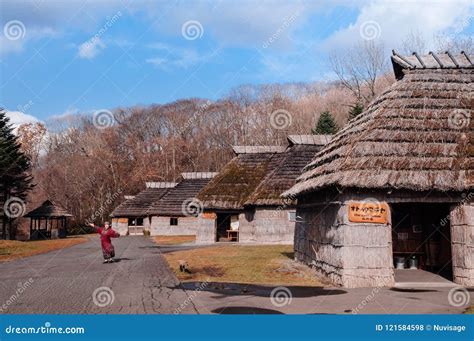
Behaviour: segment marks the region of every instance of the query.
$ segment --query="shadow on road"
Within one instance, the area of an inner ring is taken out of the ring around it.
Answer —
[[[276,310],[253,307],[231,306],[233,307],[223,307],[215,309],[211,311],[212,313],[221,314],[284,314],[281,312]]]
[[[212,282],[208,283],[204,282],[187,282],[179,284],[179,287],[171,288],[174,289],[182,288],[188,291],[193,291],[195,290],[209,292],[217,294],[212,298],[219,299],[224,299],[229,296],[248,295],[262,297],[271,297],[273,290],[279,286],[269,286],[248,284],[232,283],[224,283]],[[288,291],[289,290],[293,298],[299,298],[325,296],[339,295],[348,293],[345,290],[320,287],[292,286],[284,286]]]

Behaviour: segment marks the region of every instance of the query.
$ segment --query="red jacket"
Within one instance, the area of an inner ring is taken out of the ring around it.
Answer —
[[[110,251],[113,247],[111,242],[111,238],[115,238],[120,237],[120,234],[115,231],[111,228],[107,229],[107,230],[103,227],[96,227],[97,232],[100,234],[101,244],[102,248],[107,251]]]

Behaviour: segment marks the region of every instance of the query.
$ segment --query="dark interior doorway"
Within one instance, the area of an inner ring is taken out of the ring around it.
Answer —
[[[451,239],[449,217],[449,205],[445,204],[432,204],[405,203],[401,204],[392,204],[392,233],[394,266],[399,269],[404,265],[405,268],[417,268],[435,273],[449,280],[453,279],[452,268],[451,245]]]
[[[231,231],[231,227],[232,217],[238,217],[238,215],[234,213],[230,212],[231,213],[217,213],[216,225],[216,242],[223,242],[238,241],[238,237],[234,238],[236,233],[238,236],[238,231],[228,232]]]

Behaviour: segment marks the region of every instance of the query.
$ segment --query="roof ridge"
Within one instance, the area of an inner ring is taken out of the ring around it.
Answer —
[[[399,54],[393,49],[391,58],[395,75],[399,81],[404,75],[404,70],[427,69],[470,69],[474,67],[471,59],[474,59],[474,55],[468,55],[466,52],[462,51],[458,54],[453,54],[449,51],[435,53],[431,51],[427,54],[421,55],[415,52],[408,56],[403,56]]]
[[[288,147],[284,146],[275,145],[273,146],[258,146],[242,145],[238,145],[232,147],[235,154],[239,155],[240,154],[249,154],[270,153],[283,153],[286,149]]]
[[[192,179],[210,179],[216,176],[217,174],[217,172],[182,172],[181,174],[182,178],[187,180]]]
[[[334,135],[326,134],[303,134],[299,135],[293,134],[295,135],[289,135],[288,134],[287,139],[290,144],[290,146],[293,145],[324,145],[328,143],[332,137]]]
[[[176,186],[178,184],[175,182],[145,182],[146,188],[172,188]]]

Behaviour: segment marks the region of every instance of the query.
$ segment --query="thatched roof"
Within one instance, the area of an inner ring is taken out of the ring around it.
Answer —
[[[234,210],[243,209],[245,202],[268,173],[274,170],[277,165],[281,162],[285,148],[281,146],[240,146],[233,149],[237,156],[227,163],[214,179],[199,193],[198,199],[202,201],[205,208],[216,209],[225,209]]]
[[[195,208],[200,209],[199,207],[195,207],[201,205],[196,199],[197,194],[202,190],[217,173],[207,172],[194,172],[192,173],[181,173],[182,179],[175,187],[171,189],[157,201],[151,205],[148,211],[149,215],[170,216],[176,217],[181,216],[190,215],[188,211],[190,203]]]
[[[72,217],[72,215],[66,211],[63,207],[56,203],[55,203],[50,200],[46,200],[38,207],[29,212],[25,217],[34,218],[51,218],[68,217]]]
[[[453,58],[446,54],[437,56],[440,61],[451,59],[456,60],[449,68],[427,62],[433,55],[420,57],[426,67],[414,64],[413,56],[404,58],[414,65],[408,65],[396,55],[392,59],[396,71],[399,67],[403,76],[373,101],[364,112],[347,124],[314,158],[306,167],[294,186],[282,195],[289,197],[302,194],[331,186],[365,188],[382,188],[415,190],[462,191],[473,188],[474,166],[474,120],[472,114],[474,103],[474,68],[469,60],[473,60],[474,56],[458,55]]]
[[[115,208],[111,215],[113,217],[142,217],[148,215],[148,211],[153,203],[157,202],[158,200],[172,188],[176,186],[176,183],[170,182],[147,182],[146,185],[147,188],[131,198],[127,199],[128,196],[125,196],[126,200],[121,204]]]
[[[245,202],[245,205],[265,206],[270,205],[287,205],[292,203],[285,200],[284,202],[280,194],[292,187],[295,183],[298,176],[301,175],[303,169],[331,138],[331,135],[288,135],[289,145],[281,160],[274,170],[268,173]]]

